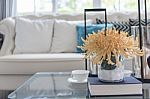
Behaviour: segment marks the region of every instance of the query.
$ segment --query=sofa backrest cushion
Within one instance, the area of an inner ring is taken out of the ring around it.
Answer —
[[[54,20],[31,20],[23,18],[18,18],[20,17],[16,18],[16,27],[15,31],[16,29],[15,45],[14,54],[23,53],[45,53],[50,51],[51,44],[53,31],[53,26]]]
[[[55,20],[54,27],[54,32],[53,41],[52,43],[51,52],[59,53],[60,52],[76,52],[77,42],[77,38],[76,25],[84,22],[82,21],[73,21],[59,20]],[[91,21],[90,21],[88,22],[93,22]]]
[[[62,19],[60,20],[75,21],[84,20],[84,15],[82,14],[40,14],[38,15],[31,15],[21,16],[27,18],[28,18],[32,20],[38,19],[42,20],[40,19],[60,19],[58,20]],[[136,18],[138,17],[138,13],[136,12],[107,12],[107,17],[108,21],[113,21],[119,22],[121,21],[126,22],[130,19],[128,18]],[[87,19],[91,19],[94,23],[96,18],[104,19],[105,17],[104,18],[104,13],[99,12],[97,13],[87,13]],[[141,16],[143,19],[144,15],[144,14],[142,14]],[[150,14],[149,12],[148,14]]]

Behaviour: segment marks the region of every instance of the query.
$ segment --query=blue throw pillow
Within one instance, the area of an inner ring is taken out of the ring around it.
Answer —
[[[82,42],[81,37],[84,38],[85,38],[84,24],[79,24],[76,26],[77,36],[77,45],[79,46],[83,45],[83,40]],[[86,29],[86,34],[92,34],[93,32],[97,32],[99,30],[105,29],[105,24],[87,24]],[[114,26],[111,24],[107,24],[107,28],[111,28]],[[77,48],[77,52],[80,53],[84,52],[79,48]]]

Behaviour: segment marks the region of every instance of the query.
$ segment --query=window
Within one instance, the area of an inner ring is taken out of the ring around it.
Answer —
[[[138,5],[137,0],[17,0],[17,14],[21,15],[35,13],[83,13],[84,10],[82,9],[89,8],[107,8],[107,11],[137,11],[137,7]],[[141,0],[141,3],[142,10],[144,10],[144,6],[142,4],[144,4],[144,0]],[[147,0],[147,5],[150,5],[150,0]],[[150,9],[150,6],[147,6],[147,9]]]
[[[21,15],[25,14],[36,13],[51,13],[49,12],[58,13],[77,13],[77,12],[79,13],[83,11],[83,9],[88,8],[93,8],[93,0],[17,0],[17,14]]]
[[[119,10],[124,11],[137,11],[138,7],[138,3],[137,0],[119,0],[119,4],[120,6]],[[123,3],[122,4],[122,2],[123,2]]]
[[[150,8],[150,0],[147,0],[147,8],[149,12],[150,10],[149,11]]]
[[[34,0],[17,0],[17,12],[18,14],[25,13],[23,14],[27,13],[31,13],[34,12]]]
[[[22,14],[20,15],[24,14],[37,13],[43,12],[41,13],[47,12],[45,13],[52,12],[52,0],[17,0],[17,14]]]
[[[36,11],[34,12],[52,12],[52,0],[36,0],[35,5],[35,7]]]
[[[57,0],[57,12],[60,13],[71,13],[75,12],[73,13],[80,12],[84,11],[85,8],[93,8],[93,1],[91,0]]]
[[[137,6],[138,6],[137,0],[111,0],[111,3],[110,0],[101,0],[101,3],[103,4],[101,4],[103,8],[106,8],[107,6],[108,11],[136,11],[137,10]]]

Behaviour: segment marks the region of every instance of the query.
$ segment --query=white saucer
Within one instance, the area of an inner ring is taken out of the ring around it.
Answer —
[[[72,78],[68,78],[68,82],[73,83],[87,83],[87,80],[82,81],[78,81]]]

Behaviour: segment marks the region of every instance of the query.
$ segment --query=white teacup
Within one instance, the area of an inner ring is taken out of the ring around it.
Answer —
[[[89,71],[87,70],[73,70],[72,73],[72,79],[76,80],[80,82],[84,81],[88,79]]]

